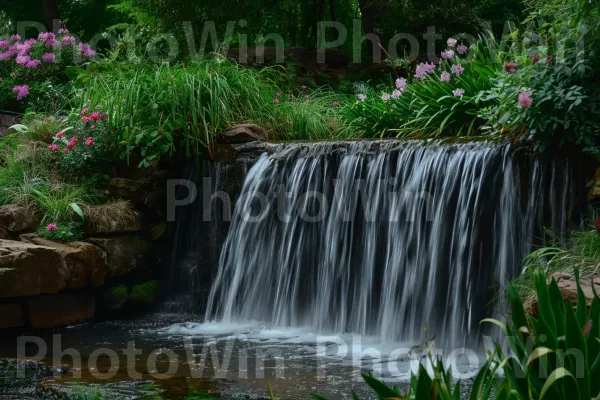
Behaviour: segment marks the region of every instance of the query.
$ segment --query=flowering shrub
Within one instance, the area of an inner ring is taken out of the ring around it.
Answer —
[[[41,226],[38,230],[38,234],[44,239],[67,242],[81,240],[83,237],[83,232],[81,224],[71,223],[73,222],[65,223],[54,223],[54,222],[45,226]]]
[[[86,109],[82,110],[78,120],[73,127],[56,133],[53,139],[53,143],[48,146],[48,151],[56,154],[56,159],[62,170],[69,174],[89,168],[93,168],[108,160],[114,152],[114,144],[108,123],[108,114],[101,111],[99,107],[93,111]]]
[[[65,71],[68,66],[80,64],[90,60],[96,54],[87,43],[80,43],[64,29],[60,29],[58,36],[51,32],[41,32],[37,38],[22,39],[19,35],[14,35],[8,38],[0,38],[0,108],[22,110],[24,107],[23,103],[38,95],[41,89],[40,85],[45,81],[66,82],[67,78]]]

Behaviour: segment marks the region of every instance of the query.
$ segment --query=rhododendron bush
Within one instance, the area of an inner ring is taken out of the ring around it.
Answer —
[[[57,34],[50,32],[40,33],[37,38],[23,38],[18,35],[14,35],[0,39],[0,109],[24,110],[26,105],[34,101],[40,102],[46,100],[44,87],[50,83],[59,84],[66,83],[68,79],[66,72],[67,67],[84,63],[93,58],[96,54],[87,43],[80,42],[65,29],[61,29]]]

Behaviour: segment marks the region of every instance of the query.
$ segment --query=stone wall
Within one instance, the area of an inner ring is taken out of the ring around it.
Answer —
[[[9,127],[16,124],[20,123],[22,115],[9,112],[0,111],[0,137],[8,133]]]
[[[123,307],[128,303],[140,302],[145,304],[158,292],[158,285],[144,282],[155,282],[160,273],[165,226],[164,219],[167,173],[163,171],[149,170],[125,177],[116,177],[109,180],[101,188],[112,197],[129,201],[135,208],[136,220],[124,227],[108,218],[105,224],[85,226],[86,237],[83,241],[61,242],[43,239],[35,232],[40,222],[28,209],[19,205],[0,205],[0,328],[51,328],[88,320],[101,311]]]

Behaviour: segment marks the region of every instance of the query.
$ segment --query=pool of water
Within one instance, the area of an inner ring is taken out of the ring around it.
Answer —
[[[165,399],[183,398],[191,388],[218,398],[267,398],[269,383],[277,399],[307,399],[313,393],[319,393],[330,399],[349,398],[352,390],[365,399],[374,397],[360,376],[360,372],[371,372],[401,387],[406,386],[411,374],[425,358],[427,349],[417,343],[381,343],[375,338],[349,334],[339,335],[316,333],[307,328],[282,328],[266,326],[256,322],[230,324],[222,323],[201,323],[201,318],[195,315],[171,313],[153,313],[137,318],[80,324],[52,331],[34,332],[16,337],[0,339],[0,358],[14,358],[20,353],[66,372],[39,385],[44,388],[66,392],[88,386],[106,388],[120,399],[147,398],[151,390]],[[457,376],[467,381],[472,378],[481,362],[476,352],[459,353],[444,355],[447,363],[451,363]]]

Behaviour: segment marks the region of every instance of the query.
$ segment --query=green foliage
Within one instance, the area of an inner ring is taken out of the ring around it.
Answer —
[[[133,286],[131,293],[129,297],[132,302],[146,304],[154,304],[156,301],[160,283],[159,281],[150,281],[143,284]]]
[[[600,235],[594,231],[584,231],[580,232],[573,232],[565,244],[565,248],[560,248],[560,243],[555,239],[551,237],[550,247],[543,247],[536,250],[529,254],[525,260],[526,266],[524,272],[532,268],[542,268],[546,274],[559,273],[564,273],[569,274],[572,270],[573,266],[577,266],[582,277],[588,279],[596,276],[600,259]],[[513,285],[527,304],[535,298],[536,294],[536,289],[532,280],[524,273],[513,282]]]
[[[117,285],[119,286],[112,287],[105,290],[102,295],[102,306],[107,309],[118,309],[122,307],[129,299],[129,295],[127,286],[123,285]]]
[[[526,314],[522,300],[516,288],[511,285],[508,289],[508,299],[511,306],[511,323],[507,325],[491,319],[483,320],[501,326],[506,335],[512,355],[504,355],[498,345],[496,351],[504,376],[504,381],[510,385],[510,399],[533,399],[550,398],[561,399],[580,398],[584,399],[595,398],[600,395],[600,382],[591,378],[600,375],[600,298],[595,294],[589,311],[579,281],[579,270],[575,268],[574,273],[577,283],[578,298],[576,309],[564,298],[554,278],[548,286],[547,276],[541,269],[531,270],[530,277],[535,285],[539,311],[537,318]]]

